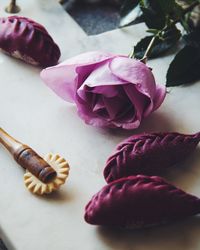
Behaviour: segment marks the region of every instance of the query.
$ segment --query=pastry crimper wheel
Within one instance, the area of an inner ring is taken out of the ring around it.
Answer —
[[[26,171],[24,175],[24,181],[25,185],[32,193],[41,195],[50,193],[56,190],[65,183],[66,178],[68,177],[69,171],[69,165],[67,161],[59,155],[50,153],[45,156],[44,159],[38,155],[35,151],[28,146],[18,141],[12,137],[0,127],[0,143],[4,145],[7,150],[11,153],[17,163],[23,167]]]

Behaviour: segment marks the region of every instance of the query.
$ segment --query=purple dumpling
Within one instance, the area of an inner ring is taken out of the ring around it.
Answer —
[[[182,161],[192,153],[195,149],[200,140],[200,133],[192,135],[186,135],[173,132],[175,133],[153,133],[137,135],[132,136],[120,143],[117,147],[114,153],[108,158],[104,171],[104,176],[107,183],[120,178],[128,176],[140,174],[149,175],[159,175],[163,173],[166,169]]]
[[[45,28],[41,25],[28,18],[16,16],[9,16],[11,17],[0,18],[0,49],[6,53],[14,57],[22,60],[33,65],[38,65],[44,67],[55,65],[58,61],[60,57],[60,49],[50,36]]]
[[[200,199],[181,190],[168,183],[162,178],[155,176],[151,177],[142,175],[138,175],[119,179],[103,187],[91,200],[85,208],[85,218],[86,222],[95,225],[112,226],[128,228],[132,229],[146,227],[175,221],[190,216],[200,213]]]

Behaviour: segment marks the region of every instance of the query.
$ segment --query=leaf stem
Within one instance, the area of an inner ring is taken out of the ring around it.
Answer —
[[[134,55],[134,47],[133,47],[129,55],[128,56],[129,58],[133,59]]]
[[[153,46],[157,37],[168,28],[170,27],[166,25],[163,29],[158,31],[151,40],[147,48],[143,57],[140,61],[146,64],[146,63],[148,59],[148,57],[151,52],[153,48]],[[193,10],[193,8],[200,4],[200,3],[198,0],[194,2],[191,5],[184,9],[183,13],[182,13],[181,17],[180,17],[176,19],[171,22],[170,26],[174,26],[177,23],[181,21],[181,18],[189,12]],[[134,52],[132,51],[129,57],[132,58],[133,58]]]
[[[152,48],[153,50],[153,45],[157,37],[157,35],[155,35],[151,40],[147,48],[143,57],[140,61],[146,64],[147,62],[148,57],[151,52]]]

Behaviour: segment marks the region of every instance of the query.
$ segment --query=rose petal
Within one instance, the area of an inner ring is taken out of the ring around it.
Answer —
[[[124,84],[124,89],[127,95],[131,101],[135,109],[135,111],[136,113],[134,122],[132,122],[132,126],[131,127],[132,129],[136,128],[140,125],[141,119],[142,121],[143,112],[148,103],[148,98],[145,96],[141,94],[136,89],[135,87],[130,84],[126,84],[125,86]]]
[[[87,124],[99,127],[115,127],[111,125],[110,122],[105,119],[103,119],[97,116],[95,112],[90,111],[90,109],[86,106],[88,105],[80,105],[80,104],[77,106],[78,110],[78,114],[85,122]]]
[[[114,97],[119,94],[117,89],[116,86],[109,85],[105,86],[90,87],[86,85],[85,86],[85,82],[77,91],[77,93],[82,99],[86,99],[85,94],[89,92],[91,93],[103,95],[106,97],[110,98]]]
[[[150,99],[149,105],[146,106],[146,110],[144,110],[144,116],[148,115],[159,107],[163,101],[165,97],[166,93],[166,88],[162,85],[157,85],[156,86],[154,77],[150,69],[143,63],[138,60],[136,60],[124,57],[117,57],[112,60],[110,64],[110,68],[113,73],[114,74],[118,77],[119,77],[125,81],[128,81],[134,84],[135,84],[135,88]]]
[[[138,127],[143,117],[147,115],[160,106],[165,96],[165,88],[161,86],[156,85],[152,72],[146,65],[137,60],[131,59],[126,56],[115,55],[103,52],[89,52],[69,59],[55,67],[52,67],[42,71],[41,76],[49,87],[50,87],[65,100],[75,102],[79,115],[86,123],[97,126],[112,127],[121,127],[127,129],[133,129]]]
[[[93,110],[97,115],[101,119],[105,119],[111,123],[112,123],[117,127],[123,127],[123,126],[127,127],[127,123],[129,128],[135,128],[139,126],[140,122],[135,120],[135,111],[134,104],[128,97],[122,86],[107,86],[89,87],[85,85],[78,90],[78,95],[81,99],[81,103],[83,101],[83,105],[87,105],[88,109]],[[136,91],[135,95],[140,95],[141,99],[143,95]],[[95,96],[95,104],[90,98]],[[131,92],[134,86],[130,86],[131,88],[130,90]],[[97,100],[97,96],[103,97],[99,99]],[[131,121],[132,125],[129,124]],[[128,84],[124,85],[125,86]]]
[[[166,87],[163,85],[157,85],[156,88],[156,93],[154,99],[154,109],[153,111],[159,108],[163,101],[164,101],[166,94]],[[145,116],[149,114],[147,113],[145,113]]]
[[[106,119],[102,119],[102,117],[99,117],[97,113],[98,111],[99,113],[101,108],[103,110],[105,105],[104,104],[100,95],[99,100],[95,100],[97,99],[97,95],[94,95],[90,93],[86,93],[85,97],[87,98],[84,100],[78,95],[77,95],[75,100],[77,107],[78,115],[84,120],[86,124],[88,124],[100,127],[108,127],[110,122],[109,123]],[[96,103],[99,103],[99,107],[96,107],[97,109],[95,113],[93,109],[94,108]]]
[[[104,61],[104,62],[100,64],[95,68],[84,82],[84,83],[82,86],[86,85],[90,87],[104,86],[108,86],[115,85],[113,86],[124,84],[128,83],[127,82],[127,81],[117,77],[118,76],[113,75],[113,73],[111,72],[109,67],[110,61]]]
[[[62,66],[57,65],[59,66],[57,66],[48,68],[43,70],[40,75],[42,79],[46,84],[49,87],[59,96],[65,100],[69,102],[73,102],[75,90],[75,84],[77,81],[76,65]]]
[[[105,104],[106,109],[109,115],[109,117],[111,121],[113,120],[117,120],[119,115],[121,115],[122,114],[124,110],[126,110],[127,107],[125,106],[127,102],[123,99],[119,97],[121,96],[117,96],[113,98],[108,98],[104,97],[103,99]],[[123,102],[123,106],[122,104]]]
[[[137,60],[132,59],[125,57],[115,57],[110,63],[110,68],[112,73],[119,78],[126,82],[135,84],[137,89],[139,91],[153,100],[156,91],[156,87],[155,80],[151,71],[145,64]]]
[[[93,108],[93,112],[97,113],[103,111],[105,108],[105,104],[103,100],[104,99],[99,97],[95,104],[94,104]]]
[[[86,76],[95,68],[97,64],[109,59],[115,56],[110,53],[104,53],[96,51],[97,52],[91,52],[85,53],[75,57],[69,59],[58,65],[44,69],[41,73],[41,77],[48,87],[49,87],[58,95],[65,100],[70,102],[74,102],[74,99],[77,87],[79,81],[78,77],[80,74],[81,80]]]
[[[99,51],[91,51],[89,52],[83,53],[75,56],[71,58],[67,59],[63,62],[59,64],[60,66],[69,65],[75,65],[75,64],[79,66],[86,65],[94,64],[102,62],[110,58],[117,56],[111,53]]]

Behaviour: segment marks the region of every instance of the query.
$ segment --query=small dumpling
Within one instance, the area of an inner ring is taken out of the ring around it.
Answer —
[[[107,182],[108,183],[120,178],[128,176],[140,174],[147,175],[159,175],[164,173],[166,169],[172,167],[172,166],[181,162],[191,155],[194,151],[198,144],[200,140],[200,133],[188,135],[178,133],[174,132],[164,133],[148,133],[144,134],[134,135],[128,138],[119,144],[118,145],[114,153],[108,158],[104,171],[104,177]]]
[[[132,229],[152,226],[175,221],[200,213],[200,199],[192,195],[188,194],[172,185],[166,182],[163,178],[155,176],[152,177],[141,175],[129,177],[120,179],[109,184],[102,188],[97,194],[93,196],[91,200],[87,205],[85,209],[85,221],[94,225],[98,225],[118,227],[128,228]]]
[[[44,67],[52,66],[58,63],[61,54],[58,46],[53,40],[47,31],[43,26],[36,22],[30,19],[25,17],[15,16],[8,16],[10,17],[0,18],[0,49],[11,56],[22,60],[30,64],[39,66]]]

